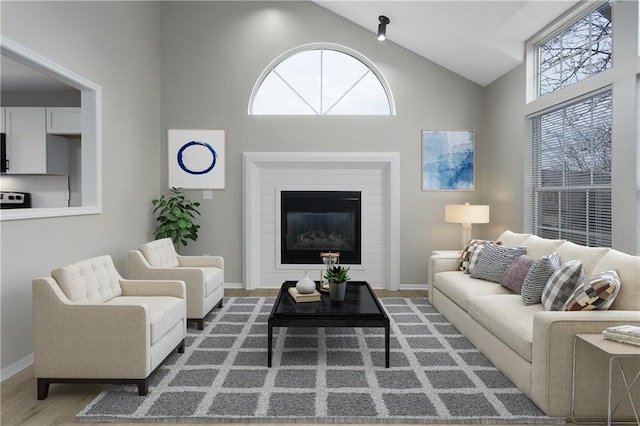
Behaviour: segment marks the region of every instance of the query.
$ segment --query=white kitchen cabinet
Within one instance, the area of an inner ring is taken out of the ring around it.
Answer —
[[[6,148],[7,164],[6,174],[46,174],[67,175],[69,168],[69,138],[56,134],[47,134],[47,117],[49,108],[39,107],[5,107]],[[79,130],[73,133],[80,134]],[[68,126],[66,130],[72,130]]]
[[[51,108],[46,108],[47,126],[47,133],[51,134],[66,135],[81,135],[81,108],[49,107]]]
[[[36,107],[5,107],[5,114],[6,151],[8,161],[7,174],[39,174],[47,172],[46,120],[44,108]]]

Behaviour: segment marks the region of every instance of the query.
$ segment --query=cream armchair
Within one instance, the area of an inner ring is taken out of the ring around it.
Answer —
[[[199,330],[203,329],[205,316],[216,306],[222,307],[224,292],[224,261],[222,257],[216,256],[182,256],[177,254],[170,237],[142,244],[137,250],[128,251],[128,277],[132,279],[175,279],[184,281],[186,285],[187,319],[196,321]]]
[[[146,395],[148,391],[148,377],[173,350],[184,352],[186,332],[186,317],[185,284],[179,281],[144,281],[124,280],[117,271],[110,256],[101,256],[85,260],[54,270],[51,276],[33,279],[33,329],[35,376],[37,380],[37,396],[39,400],[47,398],[50,383],[130,383],[138,385],[138,395]]]

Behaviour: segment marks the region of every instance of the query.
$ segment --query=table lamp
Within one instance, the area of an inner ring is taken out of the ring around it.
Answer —
[[[470,205],[468,202],[463,205],[445,205],[445,221],[449,223],[462,223],[462,233],[461,240],[463,249],[471,238],[471,229],[473,224],[489,223],[490,210],[490,206],[486,205]]]

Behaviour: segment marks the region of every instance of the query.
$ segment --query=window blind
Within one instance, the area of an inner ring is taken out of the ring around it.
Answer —
[[[527,168],[525,175],[525,229],[529,232],[545,238],[562,238],[585,246],[611,246],[611,143],[612,121],[612,92],[608,89],[558,106],[527,118],[529,135],[525,161]]]

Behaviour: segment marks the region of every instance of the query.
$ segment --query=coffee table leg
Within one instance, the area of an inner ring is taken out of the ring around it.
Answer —
[[[388,322],[385,327],[385,352],[386,364],[386,368],[390,368],[390,325]]]
[[[272,343],[273,331],[273,327],[270,321],[268,323],[268,367],[272,367]]]

